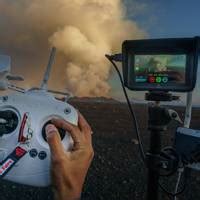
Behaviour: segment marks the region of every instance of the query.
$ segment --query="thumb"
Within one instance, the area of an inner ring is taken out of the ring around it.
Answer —
[[[63,155],[64,151],[64,149],[62,145],[60,136],[57,128],[52,124],[48,124],[45,129],[46,131],[46,135],[47,141],[49,145],[52,156],[58,158],[58,157]]]

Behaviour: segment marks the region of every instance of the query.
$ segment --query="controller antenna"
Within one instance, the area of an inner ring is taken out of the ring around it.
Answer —
[[[43,80],[41,84],[41,87],[39,87],[43,90],[47,90],[49,77],[50,75],[51,70],[54,60],[56,52],[56,48],[54,46],[51,51],[50,57],[49,60],[44,76]]]

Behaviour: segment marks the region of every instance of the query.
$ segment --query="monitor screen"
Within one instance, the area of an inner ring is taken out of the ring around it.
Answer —
[[[158,55],[134,55],[134,78],[135,78],[134,82],[138,84],[142,84],[146,83],[154,85],[160,85],[183,84],[187,81],[185,80],[186,70],[186,66],[187,56],[184,54],[173,55],[165,54],[161,54],[163,55],[156,54]]]

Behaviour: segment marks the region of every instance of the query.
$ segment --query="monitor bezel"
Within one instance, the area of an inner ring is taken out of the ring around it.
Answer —
[[[196,84],[198,57],[199,48],[200,40],[198,36],[193,38],[180,38],[160,39],[138,40],[128,40],[123,42],[122,48],[123,66],[123,70],[124,82],[125,86],[131,90],[142,91],[165,91],[184,92],[188,92],[193,90]],[[164,86],[160,84],[140,83],[135,82],[135,77],[133,59],[136,55],[163,55],[161,54],[173,55],[182,54],[186,55],[185,83],[177,84],[169,83]]]

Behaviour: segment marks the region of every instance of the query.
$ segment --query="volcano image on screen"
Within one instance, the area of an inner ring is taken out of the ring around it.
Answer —
[[[135,83],[144,83],[161,84],[174,83],[181,84],[185,83],[186,63],[186,55],[136,55],[135,54],[134,63]]]

